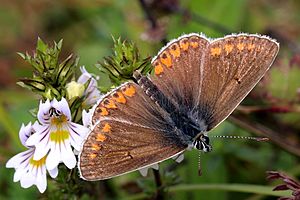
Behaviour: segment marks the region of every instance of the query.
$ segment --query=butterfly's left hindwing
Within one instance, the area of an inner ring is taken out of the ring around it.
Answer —
[[[180,133],[173,125],[168,113],[163,110],[152,100],[147,96],[137,84],[132,83],[128,83],[121,86],[106,96],[97,106],[92,117],[93,129],[89,134],[83,145],[81,153],[79,157],[79,168],[82,178],[89,180],[100,180],[109,178],[133,171],[167,159],[183,151],[186,147],[179,139]]]

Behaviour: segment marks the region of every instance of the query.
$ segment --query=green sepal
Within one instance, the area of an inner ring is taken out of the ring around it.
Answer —
[[[150,57],[145,58],[141,58],[138,49],[135,44],[131,43],[132,42],[122,41],[119,37],[117,40],[113,37],[114,45],[113,50],[114,54],[111,56],[105,57],[103,61],[96,65],[101,72],[108,74],[109,77],[114,85],[119,85],[123,82],[133,79],[133,71],[139,70],[143,74],[148,73],[151,69],[150,61]]]
[[[34,69],[32,78],[22,78],[17,84],[32,91],[41,95],[45,99],[51,99],[55,98],[59,100],[66,95],[66,91],[65,87],[68,81],[75,76],[75,70],[77,69],[79,58],[75,57],[71,54],[66,59],[59,63],[59,56],[61,52],[62,46],[63,41],[61,39],[57,44],[55,41],[52,47],[43,42],[39,37],[37,43],[36,51],[32,56],[27,53],[18,53],[23,59],[31,65]]]

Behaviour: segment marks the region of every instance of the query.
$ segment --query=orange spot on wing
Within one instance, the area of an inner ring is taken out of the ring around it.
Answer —
[[[107,123],[105,123],[104,127],[102,129],[103,132],[110,132],[111,130],[111,126]]]
[[[177,43],[174,43],[169,49],[170,54],[174,57],[176,58],[180,57],[180,49]]]
[[[180,48],[184,50],[184,51],[188,50],[189,44],[188,39],[186,38],[184,38],[180,40],[179,43]]]
[[[198,48],[199,47],[198,38],[196,37],[192,37],[190,40],[190,44],[192,48]]]
[[[96,141],[101,142],[105,141],[106,140],[106,136],[104,134],[100,133],[98,133],[96,139]]]
[[[224,46],[224,48],[227,54],[229,54],[233,49],[233,45],[227,44]]]
[[[91,149],[95,151],[99,151],[101,147],[100,146],[96,144],[92,144],[92,145]]]
[[[242,51],[244,48],[245,44],[241,43],[237,44],[237,47],[239,51]]]
[[[107,103],[103,105],[107,108],[117,108],[117,107],[114,102],[114,101],[110,99],[106,101],[108,102]]]
[[[134,96],[135,92],[136,92],[135,88],[131,85],[130,86],[126,88],[123,92],[124,95],[125,93],[125,95],[130,97]]]
[[[101,109],[100,114],[100,115],[105,116],[109,115],[108,114],[108,112],[106,108],[104,107],[100,107],[100,111]]]
[[[198,48],[199,46],[199,38],[195,36],[193,36],[189,39],[191,47],[194,48]]]
[[[221,54],[221,48],[217,47],[213,48],[211,48],[211,55],[213,56],[217,56]]]
[[[95,159],[97,155],[98,154],[92,153],[89,155],[90,159]]]
[[[191,42],[190,45],[194,48],[195,48],[199,47],[199,43],[197,42]]]
[[[253,44],[249,44],[247,48],[249,50],[251,50],[255,48],[255,45]]]
[[[163,68],[161,64],[157,62],[154,69],[154,73],[157,75],[161,74],[163,72]]]
[[[115,96],[114,97],[114,98],[117,102],[125,104],[126,103],[126,99],[122,93],[121,92],[117,92]]]
[[[166,66],[170,68],[171,66],[172,68],[172,60],[170,55],[165,51],[161,54],[160,59],[161,63],[162,63]]]

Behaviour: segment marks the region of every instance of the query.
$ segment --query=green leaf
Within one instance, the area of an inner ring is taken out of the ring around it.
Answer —
[[[37,48],[36,49],[41,52],[45,52],[48,48],[48,45],[44,43],[40,37],[38,37],[37,46]]]

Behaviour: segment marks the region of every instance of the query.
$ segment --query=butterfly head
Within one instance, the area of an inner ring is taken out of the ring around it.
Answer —
[[[201,134],[199,134],[196,138],[193,143],[194,148],[195,148],[204,152],[210,152],[212,150],[212,146],[210,145],[210,141],[208,136],[203,134],[202,132]]]

